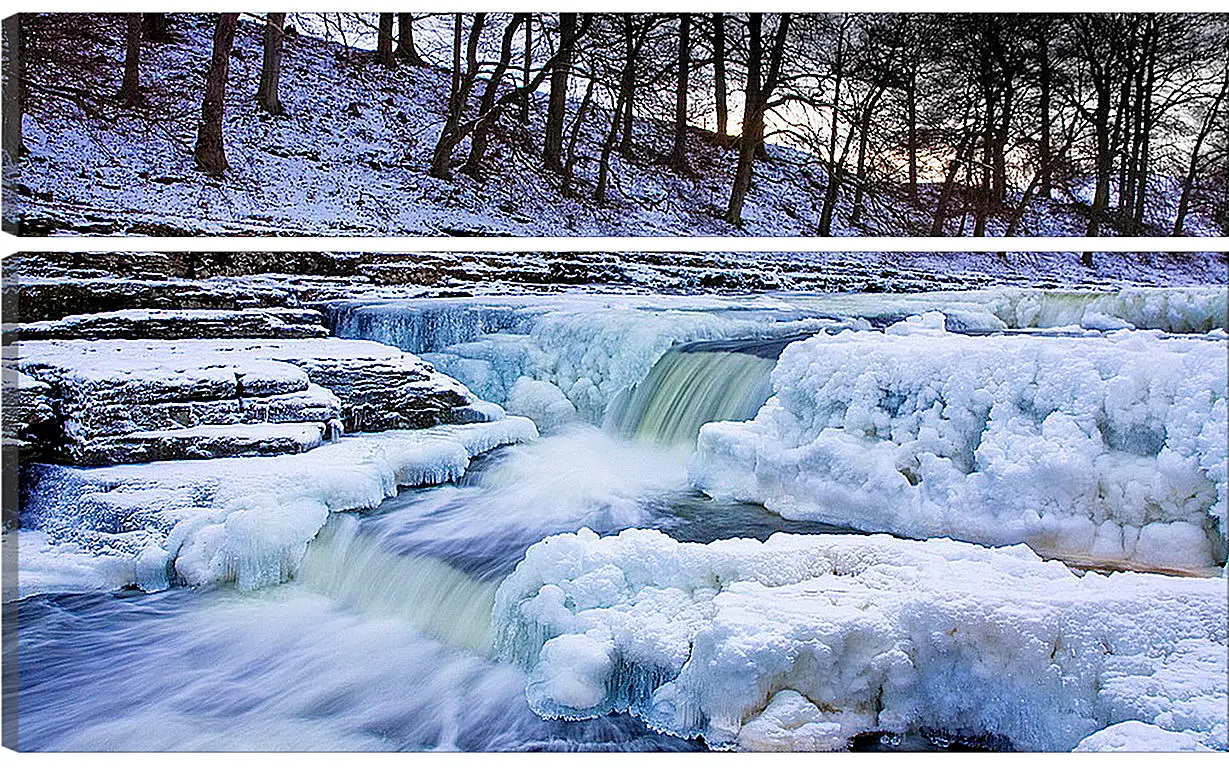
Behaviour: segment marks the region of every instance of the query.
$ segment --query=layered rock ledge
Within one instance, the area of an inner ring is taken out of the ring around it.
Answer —
[[[419,358],[379,343],[326,338],[305,340],[251,339],[116,340],[58,340],[25,342],[5,350],[6,365],[17,371],[17,401],[33,403],[24,411],[44,418],[39,430],[18,418],[13,438],[24,440],[33,457],[86,465],[305,452],[344,432],[423,428],[439,424],[484,421],[502,414],[475,398],[461,383],[440,374]]]

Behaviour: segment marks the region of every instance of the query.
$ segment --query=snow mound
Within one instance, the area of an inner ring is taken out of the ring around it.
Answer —
[[[715,498],[758,502],[787,518],[813,520],[918,538],[945,536],[992,545],[1025,542],[1041,553],[1081,563],[1201,572],[1226,562],[1226,346],[1222,337],[1163,338],[1160,333],[1127,331],[1078,337],[1016,336],[972,337],[946,333],[933,317],[900,323],[884,332],[851,332],[817,336],[788,346],[772,375],[775,394],[752,421],[711,423],[702,428],[691,466],[692,483]]]
[[[1078,752],[1207,752],[1214,751],[1187,733],[1176,733],[1151,724],[1134,721],[1127,721],[1110,726],[1083,739],[1073,751]]]
[[[995,549],[944,540],[919,542],[876,536],[775,534],[765,543],[740,538],[706,544],[680,543],[657,531],[632,529],[604,539],[584,529],[539,541],[497,591],[494,616],[498,652],[528,671],[526,691],[531,707],[544,717],[581,719],[626,710],[662,732],[704,738],[711,746],[753,749],[837,749],[859,732],[933,728],[949,733],[1003,737],[1022,750],[1070,750],[1088,735],[1115,723],[1137,719],[1221,750],[1226,740],[1226,610],[1223,580],[1130,573],[1077,576],[1060,563],[1043,561],[1023,546]]]
[[[403,486],[433,485],[456,480],[465,472],[470,458],[501,445],[536,439],[537,432],[530,420],[512,417],[496,421],[351,436],[304,453],[279,456],[162,462],[94,468],[34,464],[27,470],[28,494],[21,512],[19,588],[22,594],[136,585],[148,590],[163,589],[173,582],[193,585],[230,581],[247,590],[282,582],[294,575],[307,545],[326,522],[329,513],[373,508]],[[58,556],[65,553],[75,556],[71,562]]]

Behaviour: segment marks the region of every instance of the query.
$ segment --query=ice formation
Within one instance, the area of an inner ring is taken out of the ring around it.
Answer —
[[[325,523],[329,513],[372,508],[404,486],[429,485],[456,480],[464,473],[471,457],[505,444],[535,439],[537,431],[528,419],[510,417],[491,422],[355,435],[301,454],[154,463],[93,468],[33,464],[28,470],[28,493],[22,512],[20,539],[22,557],[19,583],[24,593],[99,588],[102,580],[111,588],[134,584],[146,589],[164,588],[172,581],[190,584],[234,581],[241,589],[252,589],[283,581],[295,573],[307,545]],[[72,563],[84,564],[84,552],[97,557],[98,568],[72,574],[61,554],[80,554]]]
[[[1127,288],[1114,291],[1049,291],[1016,288],[898,295],[785,293],[750,297],[598,295],[580,294],[338,302],[329,308],[330,325],[338,336],[376,340],[425,357],[445,373],[462,381],[481,398],[504,405],[522,378],[548,383],[560,391],[583,420],[601,424],[607,407],[618,395],[643,380],[665,351],[673,346],[699,340],[777,337],[835,327],[876,328],[931,311],[943,311],[948,330],[983,333],[1014,329],[1066,328],[1093,331],[1133,328],[1179,333],[1204,332],[1227,327],[1225,290],[1217,287],[1151,289]]]
[[[1016,749],[1068,751],[1107,726],[1135,719],[1169,738],[1223,750],[1226,742],[1226,609],[1224,580],[1131,573],[1076,575],[1060,563],[1042,560],[1024,546],[995,549],[946,540],[910,541],[881,536],[775,534],[765,543],[738,538],[703,544],[680,543],[657,531],[633,529],[604,539],[586,529],[536,543],[496,593],[495,627],[498,652],[528,671],[526,693],[534,710],[549,718],[587,718],[611,711],[629,711],[664,733],[702,736],[709,745],[750,749],[841,749],[856,733],[934,728],[949,733],[1007,738]]]
[[[752,421],[714,423],[703,426],[690,470],[694,485],[717,498],[759,502],[787,518],[815,520],[918,538],[945,536],[992,545],[1026,542],[1039,552],[1078,562],[1204,572],[1226,561],[1226,346],[1222,336],[1165,337],[1157,332],[1126,331],[1082,337],[1015,335],[973,337],[944,332],[944,316],[931,312],[880,332],[849,332],[817,336],[787,347],[771,377],[776,394]]]

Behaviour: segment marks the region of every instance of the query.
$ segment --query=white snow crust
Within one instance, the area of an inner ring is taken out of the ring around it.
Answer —
[[[996,549],[945,540],[910,541],[881,536],[775,534],[766,542],[736,538],[706,544],[680,543],[657,531],[633,529],[604,539],[584,529],[536,543],[498,590],[494,615],[498,651],[528,671],[527,698],[535,711],[549,718],[587,718],[611,711],[630,711],[661,732],[703,737],[712,746],[751,749],[841,749],[856,733],[937,728],[969,736],[998,736],[1025,750],[1068,750],[1110,725],[1136,719],[1169,739],[1224,750],[1226,735],[1225,580],[1130,573],[1076,575],[1061,563],[1042,560],[1022,545]]]
[[[329,513],[373,508],[400,488],[456,481],[466,470],[470,458],[500,445],[536,439],[537,431],[528,419],[510,417],[498,421],[354,435],[301,454],[154,463],[91,468],[36,464],[29,469],[29,494],[22,511],[20,536],[21,561],[18,581],[21,593],[78,591],[135,584],[145,589],[163,589],[172,582],[194,585],[229,581],[246,590],[281,582],[293,576],[309,542],[326,522]],[[61,560],[63,553],[79,555],[79,559]],[[86,568],[87,557],[97,562]]]
[[[1201,572],[1225,563],[1227,486],[1226,477],[1226,346],[1223,335],[1166,337],[1156,332],[1123,331],[1074,337],[1019,335],[973,337],[945,332],[942,314],[932,313],[877,332],[822,334],[788,346],[772,374],[775,395],[750,422],[715,422],[702,427],[690,472],[694,485],[716,498],[758,502],[787,518],[815,520],[918,538],[945,536],[992,545],[1025,542],[1041,553],[1077,562]]]

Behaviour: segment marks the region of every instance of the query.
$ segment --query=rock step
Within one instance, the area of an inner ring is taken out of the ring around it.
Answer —
[[[322,338],[316,339],[54,340],[27,341],[3,349],[7,362],[29,384],[14,391],[28,392],[33,403],[41,396],[53,420],[38,431],[17,417],[13,439],[25,439],[33,457],[90,465],[241,455],[264,455],[305,450],[341,432],[369,432],[495,420],[503,412],[478,400],[460,383],[436,372],[431,365],[399,349],[374,342]],[[283,430],[261,441],[257,427],[297,430],[291,440]]]
[[[34,322],[6,327],[6,334],[11,340],[80,339],[178,339],[201,338],[316,338],[328,336],[324,317],[319,311],[307,309],[259,308],[236,310],[214,309],[137,309],[68,316],[60,319]]]
[[[299,423],[278,423],[205,425],[187,428],[128,433],[95,441],[84,447],[78,454],[78,463],[88,465],[117,463],[111,460],[121,456],[124,464],[179,459],[201,459],[249,456],[267,456],[308,451],[321,445],[341,425],[318,422]]]

